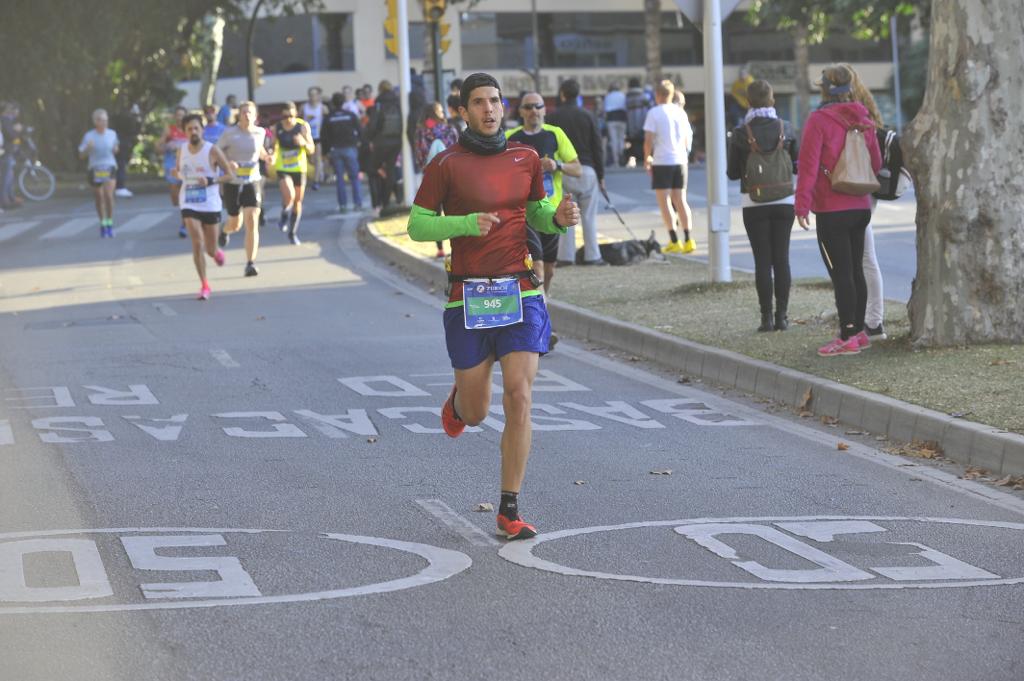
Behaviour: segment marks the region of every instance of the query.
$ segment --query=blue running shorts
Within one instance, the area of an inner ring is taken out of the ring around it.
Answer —
[[[548,353],[551,330],[550,322],[543,296],[533,295],[522,298],[523,312],[523,321],[513,325],[490,329],[465,329],[464,312],[461,306],[444,310],[443,317],[448,353],[454,369],[471,369],[492,355],[497,360],[511,352],[518,351],[535,352],[542,355]]]

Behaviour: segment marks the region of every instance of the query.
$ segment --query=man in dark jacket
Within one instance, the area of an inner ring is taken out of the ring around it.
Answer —
[[[353,207],[358,212],[362,206],[362,199],[359,172],[358,151],[362,128],[359,115],[347,107],[344,95],[340,92],[333,95],[331,101],[331,111],[325,120],[321,135],[323,151],[329,159],[336,176],[336,190],[339,212],[347,214],[348,208],[345,181],[346,173],[352,188]]]
[[[369,124],[367,133],[372,145],[372,155],[371,164],[372,172],[382,180],[378,198],[382,210],[388,206],[397,181],[396,163],[402,149],[402,115],[400,101],[390,82],[384,79],[379,85],[374,114]]]
[[[604,188],[603,142],[598,130],[597,121],[591,112],[576,106],[580,90],[579,84],[571,79],[562,82],[560,89],[560,105],[548,118],[548,123],[562,129],[575,149],[582,167],[581,177],[564,176],[563,181],[563,191],[574,199],[580,207],[584,241],[584,256],[582,265],[605,265],[598,246],[596,225],[599,190]],[[575,240],[574,227],[569,227],[565,237],[560,239],[558,261],[564,263],[575,263]]]

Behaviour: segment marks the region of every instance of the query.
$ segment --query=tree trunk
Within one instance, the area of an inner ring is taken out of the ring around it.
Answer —
[[[795,67],[796,73],[795,85],[796,103],[795,120],[791,122],[797,130],[801,130],[804,123],[809,115],[810,101],[809,56],[809,44],[808,29],[806,25],[798,22],[793,31]]]
[[[222,12],[218,10],[206,16],[203,23],[204,33],[202,37],[203,49],[201,68],[202,72],[199,96],[199,101],[201,108],[213,104],[217,81],[223,50],[223,39],[225,24]]]
[[[661,0],[644,0],[646,59],[646,81],[653,84],[662,80],[661,41]]]
[[[933,0],[928,84],[923,106],[908,128],[902,144],[907,166],[915,177],[917,201],[917,273],[908,307],[914,344],[926,346],[944,346],[971,343],[1024,341],[1024,177],[1019,160],[1024,157],[1024,137],[1018,120],[1024,95],[1024,15],[1020,10],[1020,0]]]

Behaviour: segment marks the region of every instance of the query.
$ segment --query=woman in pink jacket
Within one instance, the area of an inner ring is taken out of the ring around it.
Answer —
[[[839,336],[820,348],[817,354],[826,357],[858,353],[870,345],[864,326],[867,295],[863,264],[865,230],[871,218],[871,195],[855,196],[833,191],[829,177],[845,145],[847,130],[854,126],[867,131],[864,137],[875,174],[880,170],[882,161],[873,123],[867,109],[853,99],[852,86],[854,71],[848,65],[834,65],[824,69],[820,85],[823,105],[810,115],[805,124],[800,147],[795,205],[795,212],[801,227],[809,227],[809,212],[814,211],[816,218],[816,230],[819,248],[833,284],[839,321]]]

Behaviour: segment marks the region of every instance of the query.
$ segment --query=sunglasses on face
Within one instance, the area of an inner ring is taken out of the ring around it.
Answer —
[[[537,104],[522,104],[520,108],[528,111],[531,110],[544,110],[545,106],[542,102]]]

